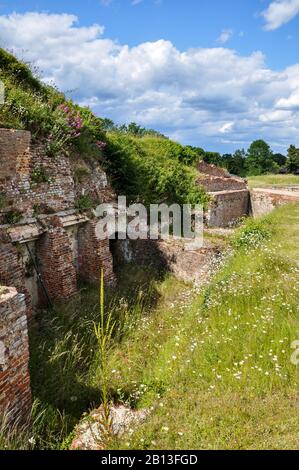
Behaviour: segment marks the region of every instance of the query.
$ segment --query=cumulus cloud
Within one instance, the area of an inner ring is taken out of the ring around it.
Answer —
[[[266,23],[265,25],[265,29],[270,31],[275,30],[292,20],[299,12],[299,0],[277,0],[270,3],[269,7],[261,14],[265,19]]]
[[[210,48],[196,48],[181,52],[169,41],[146,42],[131,48],[104,37],[104,27],[100,25],[81,26],[76,16],[66,14],[56,15],[41,13],[27,13],[0,16],[0,44],[15,52],[17,56],[33,63],[39,67],[46,81],[54,81],[59,88],[67,92],[72,91],[72,97],[81,104],[90,106],[98,115],[113,118],[117,123],[135,121],[145,126],[155,128],[183,142],[213,149],[233,150],[236,145],[245,145],[255,138],[265,138],[271,142],[275,140],[277,147],[286,147],[291,141],[299,145],[299,63],[280,72],[274,71],[266,66],[264,55],[259,51],[247,56],[240,55],[233,50],[222,47]]]

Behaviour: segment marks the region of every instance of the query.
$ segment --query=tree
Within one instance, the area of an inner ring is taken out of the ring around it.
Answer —
[[[299,149],[297,148],[293,145],[291,145],[288,150],[287,166],[288,170],[292,173],[295,173],[299,171]]]
[[[246,160],[246,155],[244,149],[240,150],[237,150],[233,155],[229,154],[225,154],[222,156],[224,163],[225,168],[231,173],[235,175],[241,176],[245,176],[246,174],[246,170],[245,166]]]
[[[264,173],[272,172],[278,169],[278,166],[273,159],[273,155],[272,151],[269,145],[265,141],[261,140],[255,140],[250,146],[247,152],[246,166],[248,174],[253,175],[266,174]]]
[[[224,162],[221,156],[218,152],[205,152],[203,159],[206,163],[211,164],[217,165],[218,166],[223,167]]]
[[[273,158],[274,162],[275,162],[281,167],[282,167],[286,164],[287,160],[286,156],[283,155],[279,153],[275,153],[277,154],[273,154]]]

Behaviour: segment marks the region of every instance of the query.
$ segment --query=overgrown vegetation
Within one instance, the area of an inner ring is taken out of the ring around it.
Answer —
[[[130,266],[121,272],[118,296],[113,299],[107,291],[105,320],[100,321],[99,290],[82,289],[82,298],[54,311],[41,312],[37,327],[31,332],[31,371],[33,392],[35,399],[33,432],[22,435],[12,434],[8,440],[0,436],[0,446],[4,447],[61,449],[70,446],[73,428],[84,412],[100,404],[102,387],[105,381],[108,400],[138,408],[148,408],[152,411],[147,421],[123,440],[110,440],[109,448],[160,449],[285,449],[298,447],[297,393],[299,382],[298,368],[291,361],[293,340],[298,339],[299,323],[298,309],[299,301],[299,233],[298,229],[299,205],[294,205],[276,210],[272,215],[258,221],[249,220],[232,238],[233,249],[222,262],[219,271],[203,291],[184,284],[170,277],[152,279],[152,273]],[[109,339],[109,352],[103,376],[97,338],[94,332],[94,323],[106,325],[107,318],[113,327]]]
[[[140,138],[113,133],[108,135],[108,143],[106,152],[107,164],[119,194],[126,194],[131,201],[139,200],[145,204],[167,202],[187,203],[194,204],[202,202],[204,205],[207,201],[207,197],[203,190],[196,184],[196,171],[192,164],[196,161],[197,157],[195,153],[177,143],[167,140],[148,137]]]
[[[39,168],[34,168],[31,174],[31,182],[35,184],[49,183],[50,181],[50,179],[48,175],[43,167],[37,167]]]
[[[0,448],[20,448],[61,449],[70,444],[72,430],[82,415],[90,409],[101,404],[103,387],[106,383],[103,373],[103,358],[99,356],[98,340],[95,334],[94,325],[106,325],[106,321],[110,318],[111,324],[116,323],[111,340],[113,349],[133,331],[142,316],[146,316],[156,306],[160,296],[160,285],[163,280],[162,274],[144,269],[129,266],[120,270],[117,294],[106,290],[105,300],[106,306],[104,319],[99,307],[99,289],[82,286],[81,295],[65,306],[55,307],[55,310],[47,310],[41,311],[36,323],[30,330],[30,362],[31,384],[35,401],[33,411],[33,430],[18,431],[18,435],[12,430],[8,432],[0,429]],[[109,399],[117,401],[121,398],[116,388],[112,390],[109,385]]]
[[[5,85],[6,95],[5,104],[0,107],[0,127],[31,130],[33,139],[44,141],[48,154],[54,158],[63,154],[71,156],[80,154],[89,163],[99,162],[105,167],[115,188],[125,194],[132,200],[145,203],[164,202],[168,201],[180,203],[206,203],[207,198],[203,190],[197,186],[195,164],[201,156],[194,149],[177,144],[169,140],[159,133],[152,130],[147,130],[134,123],[117,127],[112,121],[96,117],[89,108],[79,107],[54,88],[43,84],[31,71],[28,65],[24,64],[2,49],[0,49],[0,75]],[[79,201],[80,208],[84,206],[87,201]]]
[[[226,260],[223,266],[208,287],[199,295],[189,290],[181,297],[177,296],[170,309],[145,320],[143,324],[121,347],[111,358],[111,370],[115,371],[115,383],[121,384],[121,389],[135,398],[132,402],[139,408],[147,407],[151,409],[151,416],[134,434],[114,443],[113,448],[154,449],[298,449],[298,420],[295,411],[297,405],[299,380],[298,367],[291,362],[293,340],[298,339],[299,323],[298,309],[299,301],[299,251],[298,236],[299,205],[281,208],[262,222],[255,223],[254,229],[251,220],[233,241],[244,240]],[[250,233],[259,241],[253,245]]]

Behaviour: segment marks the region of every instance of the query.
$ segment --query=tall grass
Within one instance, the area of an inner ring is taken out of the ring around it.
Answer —
[[[83,413],[100,405],[103,401],[118,400],[119,396],[115,388],[108,386],[109,378],[105,364],[110,348],[116,348],[134,329],[140,318],[155,307],[159,299],[159,285],[163,280],[158,273],[131,266],[120,268],[118,275],[119,281],[116,292],[104,288],[102,275],[99,296],[99,287],[82,286],[80,295],[66,305],[56,306],[54,310],[45,310],[40,312],[30,332],[30,366],[32,390],[35,402],[32,412],[33,427],[18,432],[6,429],[3,423],[0,441],[0,448],[10,447],[48,449],[58,449],[67,447],[72,435],[73,430]]]
[[[136,398],[135,407],[146,407],[152,410],[150,418],[130,437],[112,444],[112,448],[157,449],[298,449],[298,419],[295,411],[298,400],[299,370],[291,361],[293,341],[299,338],[299,268],[299,232],[298,228],[299,205],[279,209],[264,221],[249,221],[243,230],[236,235],[234,249],[208,287],[200,294],[190,292],[173,302],[172,308],[163,309],[122,346],[122,353],[111,358],[111,367],[119,372],[122,388],[127,389],[131,386]]]

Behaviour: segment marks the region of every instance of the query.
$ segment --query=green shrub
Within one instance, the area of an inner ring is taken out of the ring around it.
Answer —
[[[16,210],[13,210],[6,213],[4,218],[6,224],[17,224],[22,218],[22,214],[20,211]]]
[[[31,174],[31,179],[32,183],[39,184],[44,183],[48,183],[50,182],[50,178],[43,167],[37,167],[39,168],[35,168]]]
[[[14,76],[18,83],[32,91],[39,92],[43,91],[43,87],[38,79],[34,77],[34,76],[28,65],[17,59],[13,55],[1,48],[0,49],[0,69],[1,75],[5,75]]]
[[[92,199],[90,195],[86,194],[82,195],[81,195],[76,199],[75,204],[75,208],[81,212],[94,208],[96,204],[94,200]]]
[[[105,153],[107,168],[118,192],[126,195],[130,201],[139,201],[147,205],[161,202],[186,204],[207,203],[208,198],[204,191],[196,183],[196,171],[193,167],[182,164],[180,156],[181,146],[165,139],[151,138],[136,138],[115,133],[108,135],[108,145]]]

